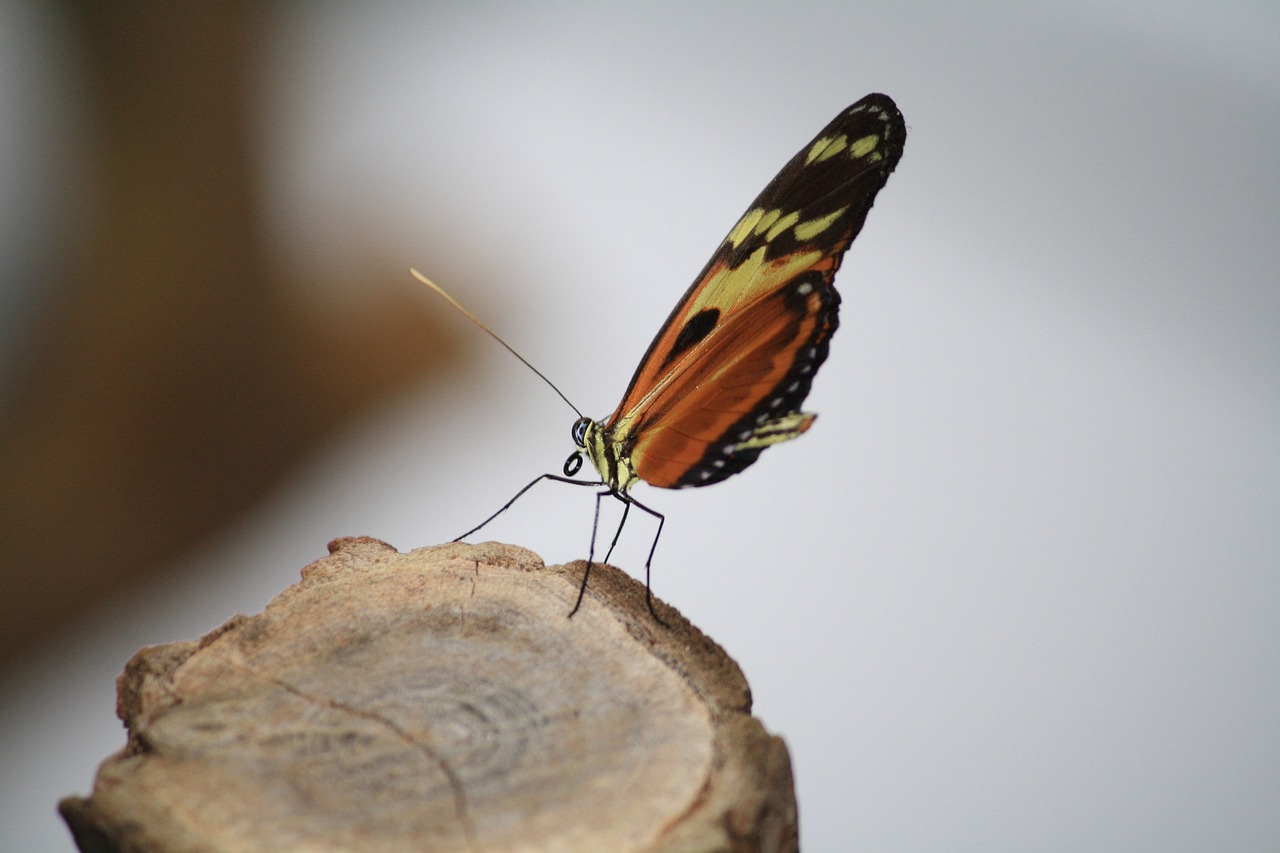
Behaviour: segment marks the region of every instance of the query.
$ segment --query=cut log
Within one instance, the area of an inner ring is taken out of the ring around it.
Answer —
[[[118,681],[118,711],[129,732],[127,747],[101,764],[90,798],[66,798],[59,807],[82,850],[177,851],[213,850],[616,851],[787,851],[797,849],[796,808],[787,748],[750,715],[750,690],[739,668],[720,648],[666,604],[654,602],[667,628],[647,611],[643,586],[609,565],[593,566],[586,600],[570,619],[585,563],[546,567],[533,553],[513,546],[449,544],[400,554],[387,544],[368,538],[331,542],[330,556],[304,568],[302,581],[286,590],[255,617],[235,617],[199,641],[142,649]]]

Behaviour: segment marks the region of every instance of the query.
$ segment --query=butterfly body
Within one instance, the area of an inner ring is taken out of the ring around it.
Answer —
[[[659,522],[646,564],[646,580],[665,518],[628,493],[639,480],[664,489],[703,486],[722,481],[752,465],[767,447],[796,438],[810,428],[816,416],[800,410],[838,324],[839,295],[832,284],[846,250],[860,231],[875,198],[901,157],[907,129],[892,99],[872,93],[846,109],[786,164],[729,232],[653,339],[615,412],[604,422],[580,416],[571,429],[576,449],[565,462],[562,476],[546,473],[524,487],[495,513],[460,538],[466,538],[500,515],[533,486],[544,479],[604,488],[598,492],[589,556],[572,616],[581,604],[594,557],[601,499],[612,496],[624,503],[624,514],[604,559],[608,560],[633,505]],[[435,285],[421,277],[542,377],[541,373]],[[586,457],[600,476],[598,481],[574,480]]]

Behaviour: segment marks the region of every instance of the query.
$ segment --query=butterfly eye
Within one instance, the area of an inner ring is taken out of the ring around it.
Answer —
[[[586,417],[581,417],[573,424],[572,431],[572,437],[575,444],[581,449],[586,449],[586,437],[588,429],[591,424],[591,420]]]
[[[563,467],[564,476],[572,477],[576,475],[581,468],[583,463],[581,453],[575,452],[568,457]]]

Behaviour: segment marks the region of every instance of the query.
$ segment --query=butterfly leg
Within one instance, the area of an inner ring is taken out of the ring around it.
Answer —
[[[658,520],[658,527],[645,565],[646,581],[646,603],[651,614],[656,621],[665,627],[669,627],[665,621],[661,619],[654,608],[651,591],[650,576],[651,564],[665,521],[665,516],[657,511],[629,497],[627,501]]]
[[[471,529],[457,537],[453,541],[461,541],[483,528],[508,509],[521,497],[533,487],[543,480],[551,480],[581,486],[599,486],[604,484],[597,481],[581,481],[548,473],[539,476],[522,488],[517,493],[495,512]]]
[[[597,493],[592,532],[589,548],[589,554],[577,598],[574,606],[568,614],[568,618],[572,618],[580,608],[586,591],[590,571],[594,561],[594,551],[598,530],[601,498],[615,493],[611,489]],[[621,523],[609,550],[610,556],[621,532]],[[624,510],[623,522],[625,522],[626,514]],[[608,561],[608,554],[604,560]]]
[[[608,562],[615,547],[619,540],[621,532],[627,519],[631,505],[631,500],[628,498],[623,498],[616,492],[611,493],[620,499],[624,504],[624,512],[607,553],[602,562]]]
[[[612,495],[624,503],[624,513],[603,562],[607,562],[619,539],[621,531],[627,519],[631,506],[634,505],[658,520],[658,528],[645,564],[646,578],[646,604],[653,618],[664,627],[670,627],[658,614],[653,604],[650,583],[650,567],[665,520],[665,516],[637,501],[629,495],[625,495],[616,491],[602,491],[597,494],[596,509],[588,561],[580,589],[577,603],[569,615],[576,613],[581,604],[585,592],[588,574],[593,563],[594,548],[598,529],[600,502],[605,496]]]

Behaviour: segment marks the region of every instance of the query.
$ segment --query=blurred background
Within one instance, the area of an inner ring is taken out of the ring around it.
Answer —
[[[789,157],[841,109],[871,90],[893,95],[909,122],[906,153],[844,264],[842,325],[806,408],[822,416],[804,439],[770,451],[744,475],[707,490],[636,492],[667,515],[653,586],[742,663],[764,722],[791,746],[805,850],[1272,850],[1280,848],[1280,206],[1280,10],[1272,3],[835,4],[341,3],[104,4],[0,3],[0,836],[5,850],[72,850],[55,801],[90,789],[96,764],[125,742],[114,712],[114,678],[138,646],[198,637],[238,612],[256,613],[337,535],[373,535],[403,550],[450,540],[569,454],[572,413],[535,377],[407,275],[414,265],[452,291],[595,417],[611,413],[652,335],[737,216]],[[594,500],[588,490],[543,486],[484,533],[561,562],[584,557]],[[654,531],[634,517],[613,562],[638,573]]]

